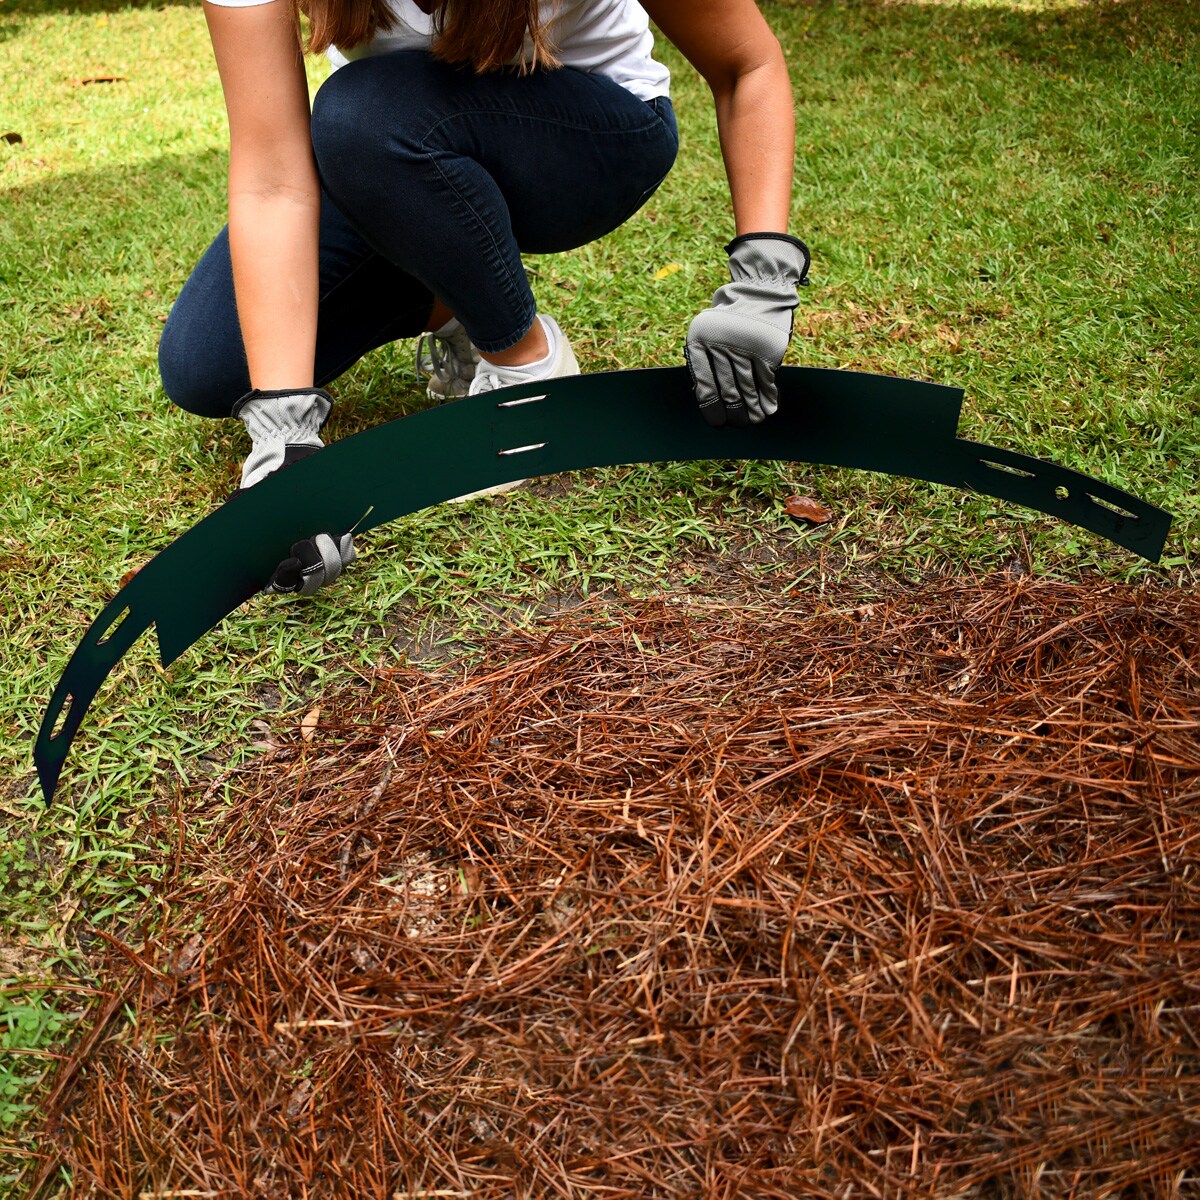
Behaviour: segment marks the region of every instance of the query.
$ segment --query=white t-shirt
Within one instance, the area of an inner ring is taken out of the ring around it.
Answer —
[[[637,0],[541,0],[542,20],[551,45],[562,64],[610,78],[644,101],[669,94],[669,71],[652,57],[653,43],[648,17]],[[345,52],[331,47],[328,56],[336,69],[351,60],[401,49],[430,49],[434,36],[432,17],[421,10],[413,0],[387,0],[396,20],[392,28]],[[209,0],[222,6],[247,7],[280,0]]]

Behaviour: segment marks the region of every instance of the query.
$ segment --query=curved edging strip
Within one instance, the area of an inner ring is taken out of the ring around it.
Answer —
[[[51,799],[73,738],[99,688],[125,652],[150,625],[156,626],[161,660],[166,666],[266,584],[286,547],[318,530],[368,529],[459,495],[518,479],[608,465],[704,459],[767,459],[859,468],[966,488],[1030,507],[1080,526],[1150,560],[1158,561],[1171,523],[1170,514],[1130,494],[1055,464],[956,437],[962,390],[912,380],[835,370],[788,367],[779,371],[780,411],[762,425],[743,429],[709,427],[698,415],[687,369],[676,367],[575,376],[470,397],[372,428],[327,447],[230,500],[154,557],[106,606],[80,643],[55,689],[35,743],[34,756],[44,795]]]

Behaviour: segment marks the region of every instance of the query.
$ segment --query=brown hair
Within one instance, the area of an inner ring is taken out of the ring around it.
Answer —
[[[538,0],[432,0],[430,10],[436,34],[432,50],[436,58],[450,63],[470,65],[478,74],[504,68],[520,54],[527,35],[532,45],[531,62],[520,64],[523,71],[536,66],[554,66],[558,64],[541,21]],[[320,53],[334,45],[347,50],[394,26],[396,18],[385,0],[296,0],[310,22],[309,52]]]

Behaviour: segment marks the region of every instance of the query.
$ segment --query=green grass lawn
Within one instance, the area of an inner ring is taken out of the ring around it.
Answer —
[[[880,581],[1019,568],[1066,579],[1148,580],[1193,587],[1200,555],[1198,370],[1200,7],[1191,0],[763,4],[791,60],[799,126],[793,230],[813,248],[812,286],[802,294],[789,362],[913,376],[966,388],[962,434],[1061,462],[1170,508],[1176,520],[1162,565],[1152,567],[1092,536],[1032,512],[906,480],[791,465],[715,463],[605,470],[462,508],[442,506],[372,532],[345,580],[308,602],[260,597],[163,672],[146,637],[109,681],[80,732],[52,811],[42,808],[30,750],[43,709],[72,649],[126,574],[194,524],[234,487],[245,446],[240,424],[204,422],[172,408],[157,385],[156,340],[172,298],[224,218],[224,106],[199,6],[0,0],[0,221],[0,544],[3,687],[0,691],[0,1143],[16,1170],[36,1082],[72,1021],[74,976],[86,982],[91,926],[118,928],[151,887],[152,817],[178,789],[204,788],[276,724],[293,724],[329,684],[406,655],[467,653],[493,626],[565,595],[602,589],[643,594],[700,585],[698,562],[747,564],[764,596],[813,587],[818,573],[845,572]],[[531,265],[540,302],[565,325],[585,370],[679,363],[685,326],[725,277],[721,247],[733,231],[708,95],[694,74],[667,48],[683,139],[679,166],[645,211],[602,243]],[[407,343],[378,352],[333,385],[338,405],[328,432],[334,439],[425,405]],[[795,491],[822,497],[837,519],[812,532],[783,514],[782,499]]]

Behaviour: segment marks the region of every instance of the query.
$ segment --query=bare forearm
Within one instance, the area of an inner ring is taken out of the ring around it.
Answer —
[[[308,93],[294,8],[290,4],[278,3],[239,8],[204,5],[224,90],[230,130],[229,212],[230,242],[238,314],[253,388],[269,390],[311,387],[313,381],[318,289],[318,241],[320,190],[310,139]]]
[[[737,232],[787,232],[794,160],[794,103],[785,58],[777,40],[753,0],[641,0],[653,20],[707,81],[714,98],[723,157],[729,182]]]
[[[251,385],[259,389],[298,388],[312,386],[317,322],[319,193],[314,175],[311,188],[295,192],[230,191],[230,245],[239,318],[248,361]]]
[[[721,147],[728,177],[737,233],[788,231],[794,164],[794,118],[793,99],[785,62],[781,53],[778,58],[736,79],[728,88],[714,90]]]

